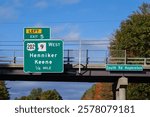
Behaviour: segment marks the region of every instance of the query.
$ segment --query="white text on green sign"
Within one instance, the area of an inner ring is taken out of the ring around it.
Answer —
[[[143,69],[142,65],[130,65],[116,64],[109,64],[107,65],[106,66],[106,70],[109,71],[143,71]]]
[[[41,72],[50,73],[48,72],[55,73],[59,73],[63,72],[64,68],[63,61],[63,42],[60,40],[35,40],[37,41],[31,40],[26,40],[24,43],[24,71],[27,72]]]
[[[51,37],[51,32],[50,28],[24,28],[24,39],[50,39]]]

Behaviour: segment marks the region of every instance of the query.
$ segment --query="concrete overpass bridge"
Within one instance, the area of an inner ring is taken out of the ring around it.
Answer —
[[[23,52],[22,50],[14,49],[8,49],[4,48],[0,49],[0,80],[21,81],[50,81],[81,82],[110,82],[114,83],[113,88],[116,99],[125,99],[126,97],[126,89],[129,82],[138,83],[146,83],[150,82],[150,58],[145,58],[135,57],[137,58],[128,57],[125,50],[118,50],[114,52],[118,54],[114,56],[110,55],[108,51],[109,50],[104,50],[88,48],[83,48],[83,46],[80,41],[81,46],[80,44],[77,49],[72,48],[66,49],[65,47],[64,52],[64,72],[62,73],[24,73],[23,68],[24,67],[23,62],[23,56],[21,56]],[[107,65],[112,65],[117,66],[121,65],[125,66],[130,65],[138,65],[143,68],[140,70],[131,69],[127,70],[115,70],[107,69]],[[87,43],[86,46],[90,44],[91,43]]]

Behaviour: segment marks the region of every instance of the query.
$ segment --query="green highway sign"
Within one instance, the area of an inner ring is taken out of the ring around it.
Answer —
[[[116,64],[107,64],[106,66],[106,70],[109,71],[143,71],[143,69],[142,65],[130,65]]]
[[[24,39],[50,39],[51,37],[51,32],[50,28],[24,28]]]
[[[62,73],[64,71],[63,56],[63,41],[59,40],[25,40],[24,43],[24,72],[31,73],[35,72],[46,73]]]

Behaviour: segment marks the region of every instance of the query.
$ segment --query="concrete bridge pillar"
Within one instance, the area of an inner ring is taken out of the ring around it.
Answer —
[[[125,87],[123,88],[119,88],[119,100],[126,100],[126,88]]]
[[[119,100],[119,90],[116,89],[115,92],[115,100]]]
[[[126,92],[128,84],[128,78],[127,78],[123,76],[124,77],[119,78],[117,82],[118,83],[115,83],[113,87],[115,88],[113,88],[114,92],[114,99],[119,100],[126,100]]]

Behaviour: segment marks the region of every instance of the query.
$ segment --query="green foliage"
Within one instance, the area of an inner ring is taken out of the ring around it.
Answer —
[[[41,96],[41,100],[62,100],[62,98],[56,90],[49,90],[44,92],[43,92]]]
[[[0,100],[6,100],[10,99],[10,97],[8,89],[6,86],[5,82],[4,81],[0,81]]]
[[[28,95],[29,99],[35,100],[39,100],[41,97],[42,93],[42,89],[40,88],[36,88],[38,89],[32,89],[32,92],[31,90],[29,97]]]
[[[112,42],[110,44],[110,50],[126,50],[127,52],[127,57],[150,57],[150,4],[144,3],[139,7],[139,10],[130,15],[127,20],[124,20],[121,24],[119,30],[118,28],[112,38]],[[127,95],[128,99],[150,99],[150,84],[148,83],[144,83],[146,84],[130,84],[128,87],[128,91]],[[113,55],[115,54],[110,52],[110,54]]]
[[[138,11],[134,13],[141,14],[150,14],[150,4],[144,3],[139,7],[139,11]]]
[[[14,98],[17,100],[62,100],[62,97],[60,95],[55,89],[53,90],[42,91],[42,89],[40,88],[36,88],[38,89],[32,89],[32,90],[28,96],[23,96],[20,98]]]
[[[142,83],[140,84],[129,84],[127,94],[127,99],[130,100],[150,100],[150,83]]]
[[[127,50],[127,56],[135,57],[150,57],[150,22],[150,4],[143,3],[140,7],[139,6],[140,11],[138,11],[128,17],[128,19],[122,22],[119,29],[117,30],[113,36],[113,37],[112,41],[110,45],[110,49],[119,50]]]

